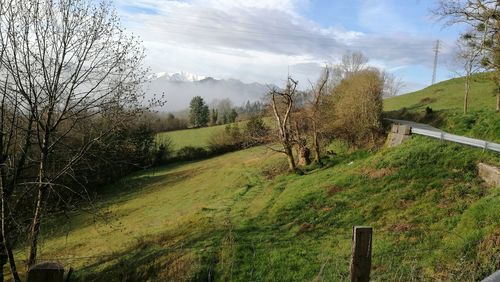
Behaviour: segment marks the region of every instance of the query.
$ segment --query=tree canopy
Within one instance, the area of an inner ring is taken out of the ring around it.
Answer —
[[[209,119],[209,109],[202,97],[198,96],[194,96],[196,97],[193,97],[190,103],[190,112],[189,116],[192,127],[196,128],[203,127],[207,126]]]

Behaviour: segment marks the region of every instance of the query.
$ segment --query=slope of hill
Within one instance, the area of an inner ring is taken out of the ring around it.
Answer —
[[[430,124],[443,130],[457,134],[496,142],[500,142],[500,114],[495,113],[496,98],[494,95],[494,85],[490,78],[488,73],[474,75],[471,87],[471,91],[469,99],[469,112],[463,115],[464,78],[451,79],[412,93],[390,98],[384,100],[384,108],[387,117],[409,120]]]
[[[410,140],[396,148],[373,151],[349,151],[343,143],[333,143],[330,148],[338,154],[329,157],[324,168],[307,168],[304,175],[287,174],[284,157],[261,146],[197,162],[180,163],[136,173],[106,188],[93,207],[64,216],[45,218],[40,257],[46,260],[57,260],[76,269],[74,279],[80,281],[277,281],[341,281],[347,279],[352,225],[371,225],[374,229],[372,279],[378,281],[406,281],[415,280],[468,281],[479,280],[495,271],[500,265],[499,249],[500,231],[500,187],[487,187],[477,175],[476,164],[480,161],[500,165],[500,154],[414,135]],[[442,93],[431,105],[464,125],[453,128],[471,135],[481,134],[479,128],[496,128],[483,125],[484,121],[470,126]],[[427,96],[427,90],[390,99],[386,107],[396,109],[402,105],[414,105]],[[194,130],[178,139],[184,147],[192,139],[195,146],[203,146],[200,130],[213,131],[216,127]],[[484,113],[477,103],[474,111],[482,118]],[[500,130],[487,133],[499,140]],[[16,251],[17,258],[25,256],[23,248]],[[419,106],[410,111],[421,112],[427,106]],[[439,85],[457,84],[453,80]]]
[[[156,140],[160,143],[164,142],[167,137],[172,141],[174,150],[177,150],[183,147],[188,146],[200,147],[205,148],[208,146],[208,142],[211,136],[217,133],[222,131],[229,125],[234,126],[234,124],[224,124],[226,125],[221,125],[199,128],[188,129],[171,131],[158,133],[156,136]],[[272,118],[264,117],[263,120],[268,126],[273,127],[275,122]],[[236,123],[241,129],[245,129],[246,121],[240,121]]]
[[[500,235],[500,187],[487,189],[476,175],[475,163],[481,160],[500,164],[499,155],[480,150],[414,136],[409,142],[399,147],[374,153],[366,151],[349,152],[337,149],[338,155],[330,159],[327,167],[306,172],[303,176],[283,174],[284,160],[282,156],[260,147],[237,152],[195,163],[173,165],[135,174],[113,185],[91,211],[71,214],[68,219],[58,217],[45,222],[45,226],[59,226],[44,231],[44,244],[39,256],[46,258],[61,258],[67,266],[75,266],[77,279],[88,281],[143,281],[154,278],[163,281],[256,281],[271,280],[294,281],[334,281],[345,280],[348,274],[351,229],[353,225],[370,225],[374,227],[373,264],[373,279],[382,281],[395,280],[476,280],[492,273],[500,262],[497,242]]]
[[[462,77],[441,82],[418,91],[390,98],[384,100],[384,111],[391,111],[398,110],[404,107],[410,110],[424,109],[429,106],[434,110],[443,110],[462,111],[463,107],[464,85],[466,80]],[[490,78],[488,73],[473,75],[473,82],[471,87],[471,91],[469,99],[470,103],[469,106],[470,110],[494,110],[495,106],[494,85]]]
[[[181,148],[186,146],[201,147],[205,147],[208,145],[208,141],[211,135],[224,130],[226,125],[219,125],[216,126],[188,129],[164,132],[157,134],[156,138],[159,143],[163,142],[164,138],[167,137],[172,141],[174,150],[177,150]]]

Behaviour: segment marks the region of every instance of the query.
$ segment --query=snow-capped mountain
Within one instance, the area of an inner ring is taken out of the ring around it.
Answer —
[[[185,72],[169,73],[164,72],[151,75],[145,89],[148,96],[156,95],[157,97],[162,96],[166,98],[166,104],[162,110],[171,111],[176,111],[188,108],[190,100],[195,96],[201,96],[207,104],[215,100],[229,98],[235,106],[241,105],[247,101],[256,101],[261,99],[268,93],[269,89],[268,85],[257,83],[245,83],[236,79],[218,79],[208,76],[202,76]]]
[[[185,72],[171,73],[164,72],[161,72],[153,74],[149,77],[149,80],[155,80],[159,79],[168,81],[185,82],[193,82],[202,80],[206,78],[205,76],[201,76]]]

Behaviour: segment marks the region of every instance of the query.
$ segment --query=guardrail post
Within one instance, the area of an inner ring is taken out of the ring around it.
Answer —
[[[350,265],[350,282],[366,282],[370,280],[371,259],[372,245],[372,227],[366,226],[353,226],[352,245],[352,251]]]

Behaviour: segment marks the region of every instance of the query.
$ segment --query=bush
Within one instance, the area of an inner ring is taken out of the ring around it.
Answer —
[[[154,158],[153,162],[156,166],[156,164],[161,164],[166,162],[172,157],[173,151],[173,142],[170,137],[163,135],[162,136],[162,137],[156,140],[155,143],[155,147]]]
[[[251,117],[245,127],[244,134],[247,140],[246,139],[247,146],[252,146],[265,143],[268,141],[268,137],[270,132],[270,127],[266,126],[263,120],[260,116]]]
[[[330,118],[331,122],[329,126],[334,136],[347,141],[353,145],[374,145],[382,129],[382,125],[381,121],[383,108],[382,101],[383,80],[379,71],[375,69],[368,69],[351,75],[334,88],[333,93],[326,104],[331,106],[325,111],[331,111]]]
[[[244,135],[240,130],[238,124],[232,125],[227,125],[224,131],[220,132],[216,132],[211,135],[208,141],[210,151],[213,153],[223,153],[232,151],[240,149],[244,147],[245,139]]]
[[[198,147],[188,146],[186,146],[177,151],[176,156],[174,160],[181,161],[196,160],[205,158],[209,156],[210,155],[209,151],[204,148]]]

